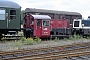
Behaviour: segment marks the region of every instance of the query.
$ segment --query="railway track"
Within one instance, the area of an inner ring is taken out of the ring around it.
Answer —
[[[67,58],[78,56],[86,55],[90,54],[90,42],[86,43],[78,44],[76,44],[64,46],[57,46],[45,48],[34,49],[22,50],[7,52],[3,52],[5,51],[0,52],[0,58],[3,60],[15,60],[20,59],[18,60],[22,59],[20,60],[26,60],[24,59],[28,60],[26,59],[31,60],[29,59],[34,60],[42,60],[46,59],[46,60],[50,59],[50,60],[54,59]]]

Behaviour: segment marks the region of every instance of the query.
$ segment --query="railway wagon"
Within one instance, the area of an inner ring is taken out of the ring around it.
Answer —
[[[51,17],[47,15],[33,15],[29,13],[25,13],[24,22],[24,36],[29,37],[35,37],[46,38],[50,38],[51,36],[54,37],[62,37],[71,35],[72,30],[73,29],[69,27],[70,23],[69,25],[70,21],[65,19],[66,20],[60,19],[62,20],[58,19],[51,19]]]
[[[28,12],[32,14],[44,15],[48,15],[52,18],[50,19],[66,19],[70,20],[70,24],[73,24],[73,20],[77,18],[82,19],[82,15],[80,13],[76,12],[63,11],[50,10],[41,9],[31,8],[27,8],[26,7],[25,12]]]
[[[18,32],[21,28],[21,23],[20,25],[21,21],[21,6],[18,4],[14,2],[10,1],[3,0],[5,1],[1,0],[0,1],[0,37],[2,37],[2,34],[6,34],[10,33],[13,34],[11,33],[16,33],[17,30]]]

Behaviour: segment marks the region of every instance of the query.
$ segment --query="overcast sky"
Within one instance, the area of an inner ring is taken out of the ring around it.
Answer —
[[[31,8],[44,9],[53,10],[66,11],[77,12],[81,13],[84,18],[86,19],[90,14],[90,0],[10,0],[13,1],[19,4],[22,8],[23,11],[25,8]]]

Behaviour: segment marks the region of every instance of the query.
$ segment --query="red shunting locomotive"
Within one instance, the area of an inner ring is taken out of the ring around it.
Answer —
[[[34,15],[27,13],[25,13],[24,22],[24,26],[23,24],[24,30],[24,35],[26,38],[31,37],[37,37],[44,38],[48,38],[52,36],[53,37],[62,37],[71,35],[72,33],[71,34],[72,28],[70,28],[69,20],[63,19],[62,20],[58,19],[51,19],[51,17],[47,15]]]

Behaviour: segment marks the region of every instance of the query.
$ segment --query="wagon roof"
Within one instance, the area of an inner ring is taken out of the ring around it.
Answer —
[[[35,18],[33,19],[51,19],[51,17],[47,15],[31,15]]]
[[[14,2],[5,0],[0,0],[0,7],[4,7],[5,9],[5,7],[10,8],[18,8],[22,7],[18,4]]]
[[[72,12],[64,11],[60,11],[48,10],[40,9],[30,8],[26,8],[25,10],[25,14],[26,12],[30,12],[43,13],[48,13],[59,14],[72,15],[82,15],[80,13],[76,12]]]

